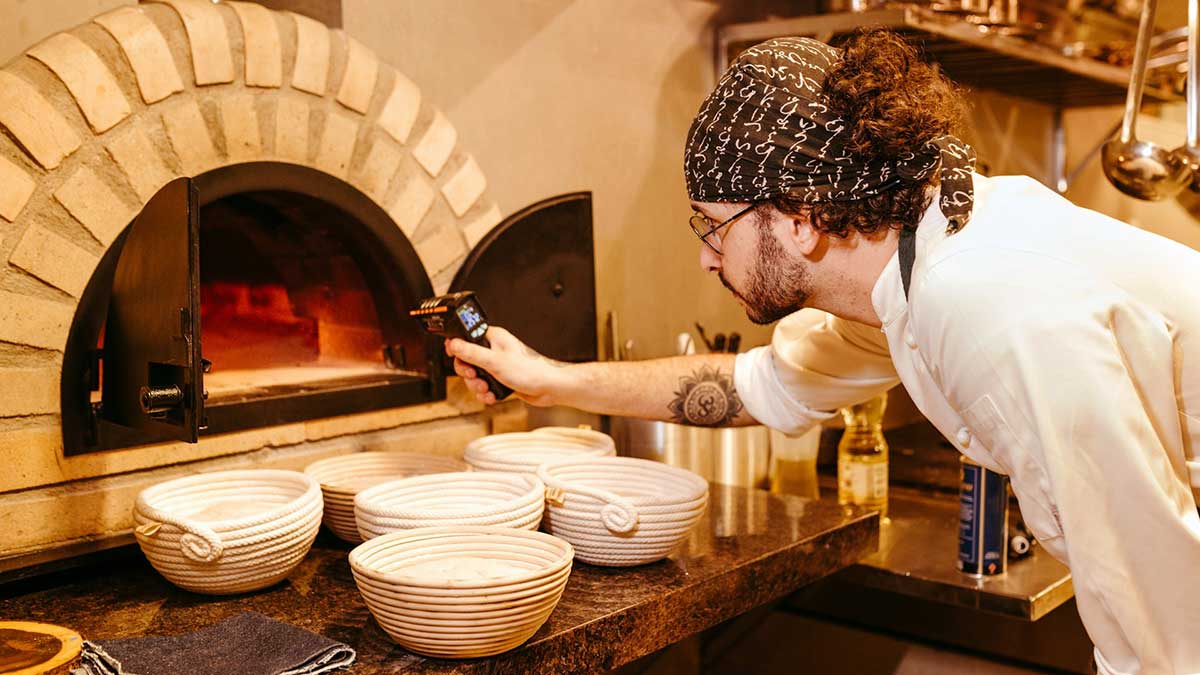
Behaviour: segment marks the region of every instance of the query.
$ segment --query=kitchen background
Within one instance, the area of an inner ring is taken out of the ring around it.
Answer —
[[[413,80],[447,115],[487,176],[490,193],[505,215],[547,196],[584,189],[594,192],[598,310],[616,312],[623,336],[634,341],[637,358],[668,355],[674,348],[674,335],[697,321],[716,330],[741,332],[747,345],[766,341],[770,328],[752,326],[725,290],[700,270],[695,239],[686,226],[688,209],[681,170],[683,140],[694,113],[714,82],[713,26],[728,22],[813,13],[819,9],[817,2],[718,2],[698,0],[527,0],[517,3],[482,0],[345,0],[342,4],[343,29]],[[979,91],[972,94],[971,140],[994,174],[1020,173],[1045,178],[1052,114],[1050,107]],[[1177,202],[1147,203],[1124,197],[1104,179],[1097,157],[1091,158],[1066,195],[1075,202],[1199,248],[1200,229]],[[0,63],[17,56],[41,39],[134,0],[75,0],[63,3],[5,0],[0,1]],[[1066,110],[1069,167],[1073,167],[1120,119],[1121,105]],[[1183,141],[1183,103],[1146,107],[1143,135],[1177,144]],[[1158,24],[1163,27],[1185,24],[1186,2],[1162,2]]]

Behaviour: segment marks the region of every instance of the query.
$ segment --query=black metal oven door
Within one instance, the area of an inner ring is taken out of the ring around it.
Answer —
[[[565,194],[540,201],[508,217],[488,233],[472,250],[451,284],[450,291],[473,290],[492,324],[506,328],[535,350],[557,360],[577,362],[596,360],[598,347],[595,289],[592,206],[591,192]]]
[[[190,179],[182,177],[167,184],[148,202],[129,227],[115,271],[104,333],[101,419],[152,437],[196,442],[203,422],[203,382],[200,335],[198,216],[198,194]]]

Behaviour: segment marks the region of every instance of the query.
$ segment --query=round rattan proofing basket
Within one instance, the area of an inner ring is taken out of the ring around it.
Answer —
[[[541,522],[545,501],[544,484],[533,475],[480,471],[469,471],[418,476],[383,483],[361,492],[355,497],[355,514],[359,535],[365,540],[398,530],[437,526],[497,526],[521,529],[536,529]]]
[[[134,506],[135,537],[153,567],[171,582],[189,591],[212,594],[233,594],[265,588],[285,578],[306,555],[319,529],[322,513],[322,495],[316,480],[300,472],[277,470],[239,470],[194,475],[161,483],[141,491]]]
[[[648,563],[664,558],[685,539],[707,510],[708,483],[693,472],[648,460],[625,457],[600,457],[596,458],[570,458],[546,463],[539,467],[537,474],[546,485],[548,498],[544,526],[545,531],[571,542],[580,561],[602,566],[630,566]]]
[[[589,430],[560,427],[551,427],[532,432],[520,432],[497,434],[481,437],[468,444],[464,450],[464,460],[473,467],[482,470],[534,474],[539,465],[545,462],[570,457],[592,457],[611,456],[615,454],[615,447],[611,438],[605,434]]]
[[[610,435],[586,427],[546,426],[532,430],[531,433],[543,435],[548,435],[571,440],[598,448],[607,448],[611,451],[603,456],[615,455],[616,451],[614,439]]]
[[[362,539],[358,532],[354,510],[354,499],[360,491],[384,482],[406,477],[468,470],[469,466],[459,458],[420,453],[388,452],[371,451],[355,453],[319,460],[305,468],[305,472],[320,483],[325,505],[323,523],[340,538],[351,543],[360,543]]]
[[[401,646],[424,655],[443,658],[474,658],[494,655],[514,648],[528,640],[554,611],[569,576],[574,552],[567,542],[539,532],[487,526],[426,527],[394,532],[369,540],[352,550],[349,559],[356,584],[374,618],[389,636]]]

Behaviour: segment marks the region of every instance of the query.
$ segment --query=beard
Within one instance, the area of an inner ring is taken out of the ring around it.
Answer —
[[[718,275],[723,285],[742,302],[749,320],[755,324],[762,325],[773,323],[803,308],[810,294],[807,289],[808,275],[802,263],[789,258],[781,245],[770,233],[767,228],[758,227],[757,253],[750,271],[748,287],[745,292],[739,291],[730,284],[721,270]]]

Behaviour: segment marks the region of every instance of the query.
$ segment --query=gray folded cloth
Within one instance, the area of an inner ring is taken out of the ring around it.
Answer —
[[[247,612],[199,630],[174,636],[154,636],[84,642],[81,667],[72,671],[72,675],[174,675],[184,673],[192,675],[315,675],[351,666],[356,657],[355,651],[347,645],[254,612]]]

